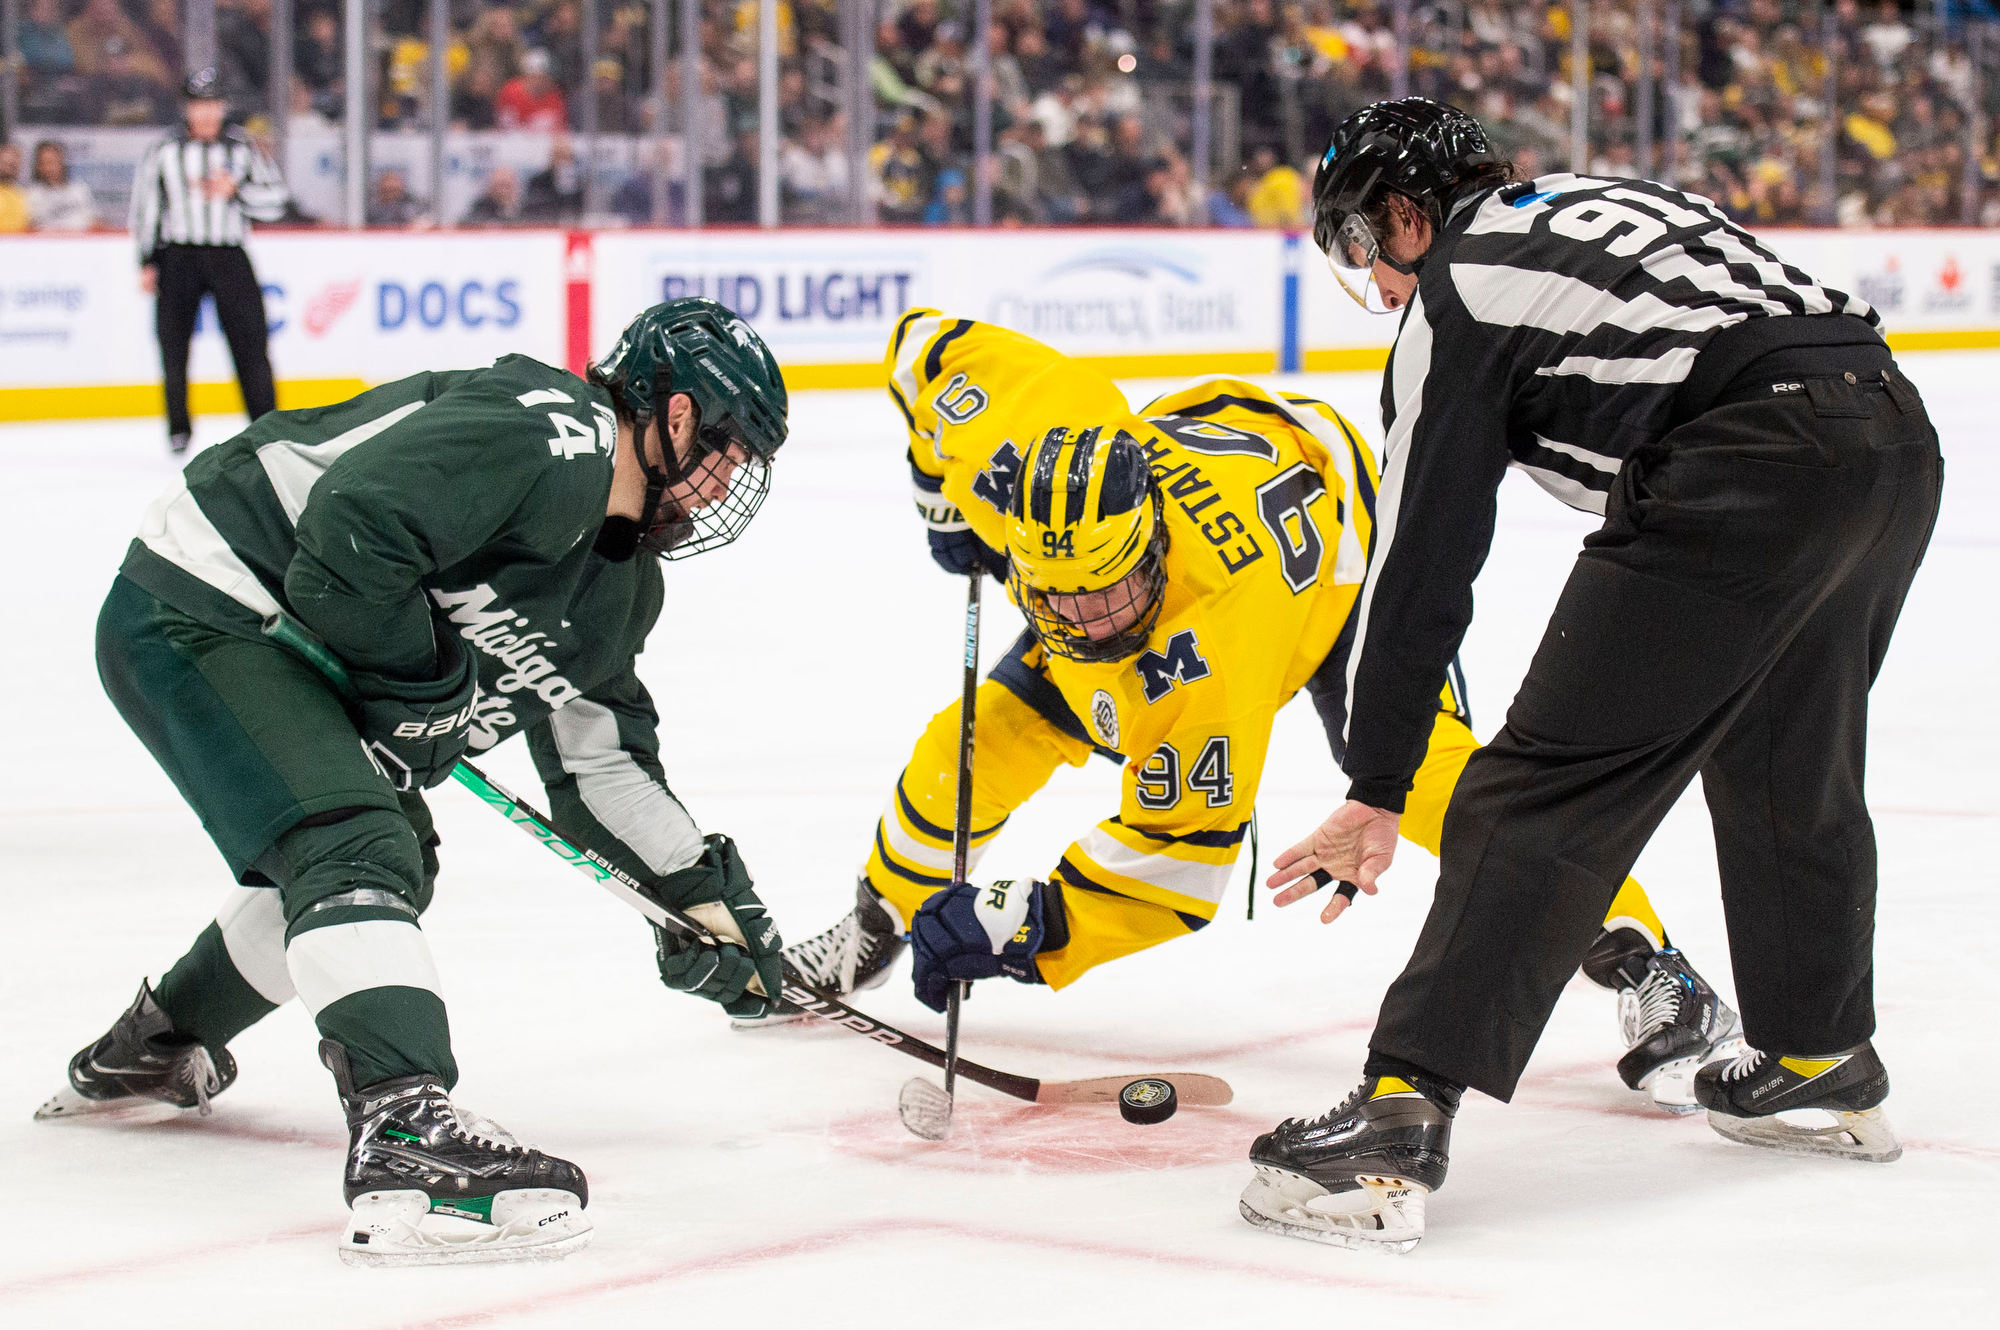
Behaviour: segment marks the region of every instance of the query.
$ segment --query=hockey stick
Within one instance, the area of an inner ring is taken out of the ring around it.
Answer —
[[[596,851],[579,847],[562,836],[543,815],[462,759],[452,771],[456,780],[532,838],[655,924],[684,931],[704,946],[720,946],[717,933],[693,917],[646,896],[639,882]],[[1202,1073],[1148,1073],[1067,1081],[1046,1081],[999,1071],[960,1058],[956,1071],[966,1079],[1027,1102],[1055,1105],[1113,1103],[1123,1086],[1142,1076],[1173,1082],[1181,1103],[1202,1106],[1228,1105],[1234,1092],[1224,1079]],[[940,1068],[946,1064],[946,1052],[881,1022],[812,986],[788,959],[781,957],[783,998],[821,1019]],[[345,697],[354,695],[343,663],[298,622],[281,612],[264,620],[263,632],[325,676]]]
[[[978,674],[978,652],[983,571],[976,570],[969,576],[965,617],[953,841],[953,883],[967,881],[971,832],[972,772]],[[926,1140],[941,1140],[949,1135],[953,1116],[962,1002],[969,992],[969,980],[950,980],[947,987],[946,1035],[943,1091],[922,1077],[911,1078],[899,1095],[899,1116],[907,1129]]]

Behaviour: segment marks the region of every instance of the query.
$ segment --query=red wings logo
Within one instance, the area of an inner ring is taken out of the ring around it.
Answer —
[[[308,303],[302,321],[304,328],[309,335],[315,338],[323,337],[339,319],[358,300],[362,283],[360,278],[330,284],[314,295]]]

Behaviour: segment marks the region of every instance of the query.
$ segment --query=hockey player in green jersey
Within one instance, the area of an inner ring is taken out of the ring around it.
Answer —
[[[437,876],[436,838],[421,791],[446,779],[461,755],[524,732],[563,835],[597,848],[667,906],[726,908],[745,941],[711,946],[656,929],[662,980],[752,1016],[778,991],[780,941],[728,836],[703,836],[667,787],[657,755],[655,710],[633,664],[663,605],[659,558],[680,558],[732,540],[756,514],[786,430],[787,395],[771,353],[749,327],[712,301],[683,299],[646,310],[585,379],[517,354],[481,370],[420,373],[330,407],[268,414],[231,441],[200,454],[148,511],[100,615],[96,658],[110,698],[198,814],[239,885],[187,954],[70,1064],[69,1086],[37,1115],[52,1118],[159,1102],[202,1111],[238,1074],[227,1043],[295,994],[313,1014],[350,1126],[342,1258],[367,1265],[561,1256],[589,1241],[586,1182],[577,1165],[521,1146],[449,1100],[457,1075],[440,984],[419,924]],[[346,703],[322,676],[259,631],[282,610],[345,662],[359,697]],[[479,1227],[426,1219],[435,1212],[485,1222]]]

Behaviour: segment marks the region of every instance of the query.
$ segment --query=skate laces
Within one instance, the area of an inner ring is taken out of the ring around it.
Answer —
[[[1307,1119],[1289,1118],[1280,1124],[1280,1129],[1295,1125],[1300,1131],[1308,1131],[1329,1125],[1355,1108],[1362,1100],[1367,1084],[1365,1080],[1336,1106],[1313,1118]]]
[[[1636,990],[1636,1037],[1630,1040],[1634,1045],[1660,1028],[1673,1022],[1678,1017],[1683,989],[1678,974],[1665,966],[1655,965]]]
[[[856,911],[852,911],[823,933],[786,949],[786,956],[803,972],[820,985],[836,984],[839,994],[852,992],[854,978],[859,964],[864,932]]]
[[[219,1072],[206,1046],[197,1044],[193,1052],[181,1060],[173,1075],[175,1079],[187,1085],[194,1095],[199,1116],[205,1117],[212,1114],[210,1099],[222,1089]]]
[[[491,1120],[470,1111],[462,1112],[447,1100],[445,1115],[448,1134],[455,1139],[479,1148],[491,1149],[508,1154],[524,1153],[525,1149],[503,1128]]]
[[[1743,1079],[1755,1073],[1766,1058],[1765,1051],[1757,1049],[1748,1049],[1731,1060],[1729,1064],[1720,1074],[1722,1081],[1734,1081]]]

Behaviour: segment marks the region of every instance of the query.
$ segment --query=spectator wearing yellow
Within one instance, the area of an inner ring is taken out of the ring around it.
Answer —
[[[11,144],[0,144],[0,233],[21,233],[30,229],[30,214],[25,193],[19,182],[22,157],[18,146]]]
[[[1245,204],[1255,226],[1266,228],[1297,229],[1303,227],[1306,190],[1304,179],[1296,169],[1278,161],[1275,153],[1270,147],[1259,147],[1253,154],[1251,169],[1256,181]]]

